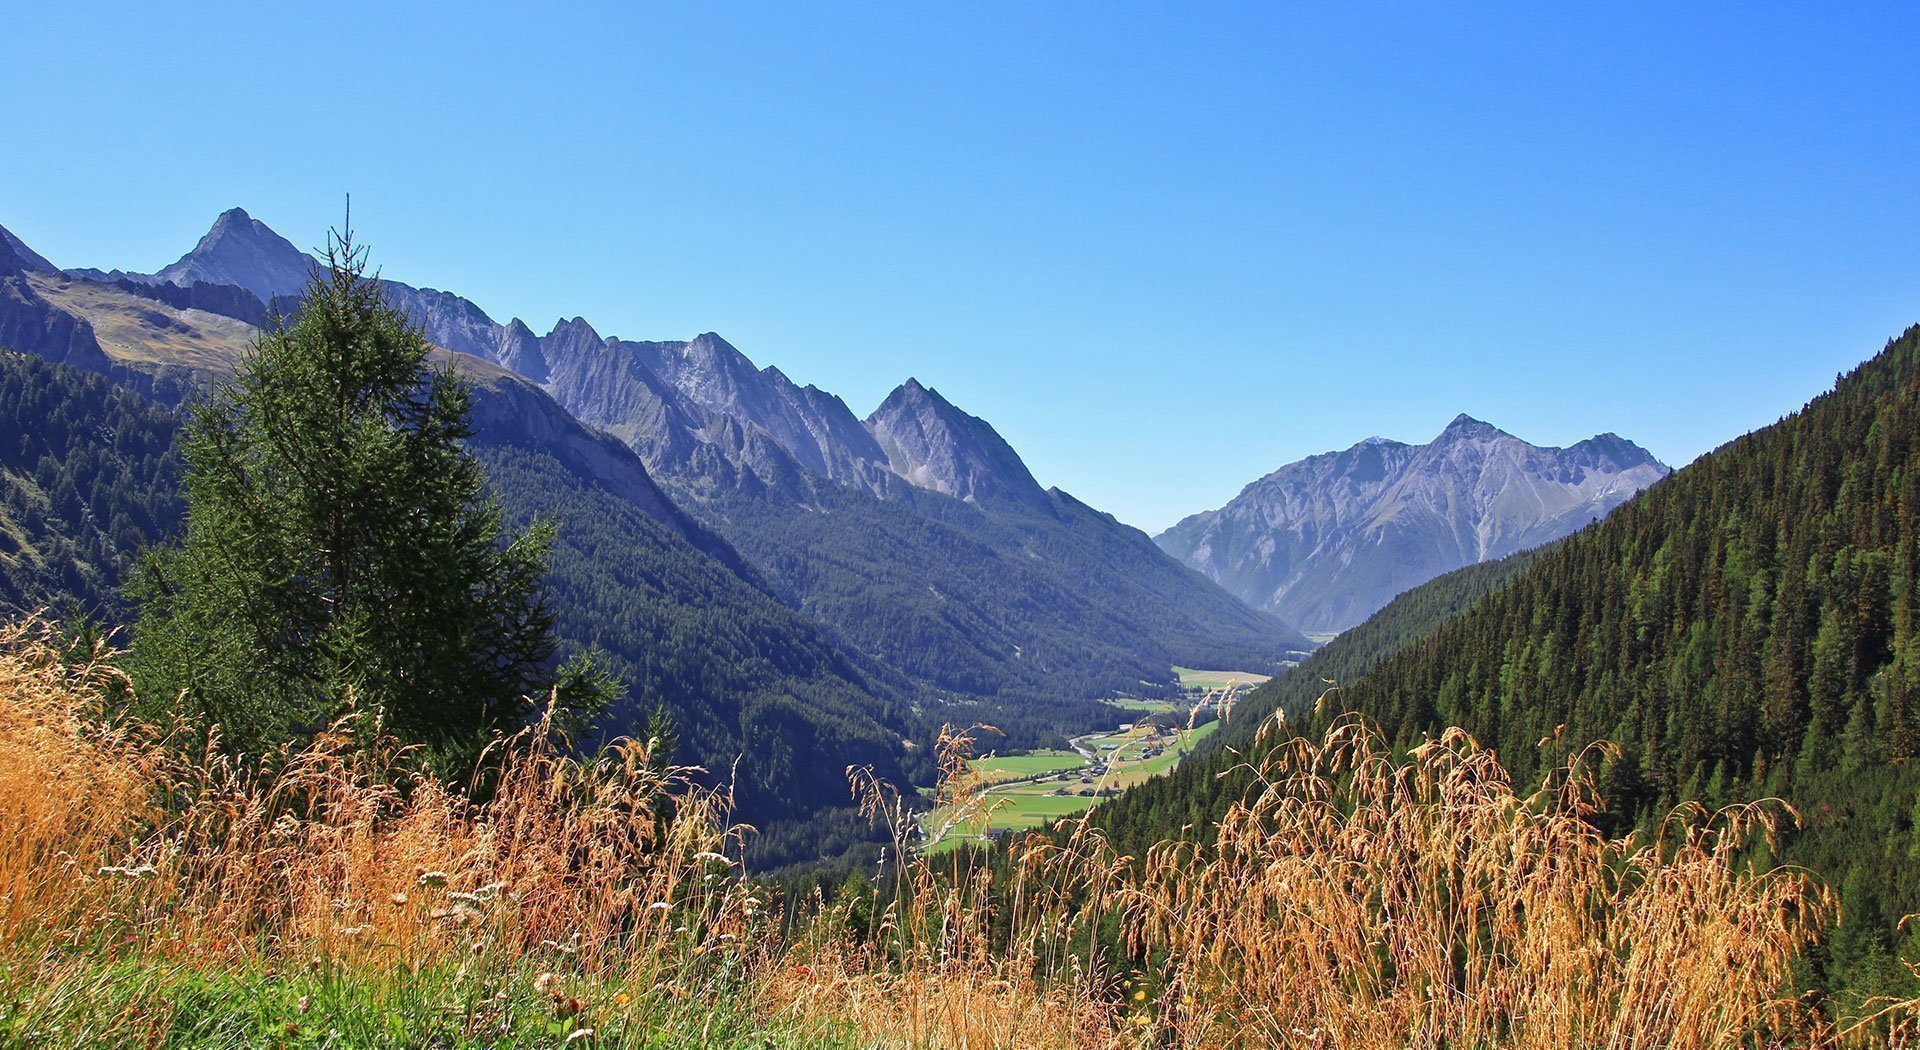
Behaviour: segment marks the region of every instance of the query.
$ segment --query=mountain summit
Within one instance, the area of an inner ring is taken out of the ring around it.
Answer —
[[[933,390],[911,378],[894,390],[865,423],[885,453],[894,471],[915,485],[977,504],[1008,501],[1043,510],[1050,508],[1050,500],[1012,447],[986,421],[961,411]]]
[[[152,276],[156,280],[186,286],[198,281],[237,286],[251,291],[265,303],[277,296],[299,295],[317,261],[237,206],[221,214],[192,250],[177,261]]]
[[[1535,446],[1471,416],[1460,414],[1428,445],[1412,445],[1376,438],[1285,466],[1250,485],[1223,508],[1188,517],[1155,539],[1159,545],[1239,596],[1311,632],[1335,632],[1357,624],[1401,592],[1441,574],[1558,539],[1596,520],[1670,471],[1644,449],[1609,432],[1564,449]]]

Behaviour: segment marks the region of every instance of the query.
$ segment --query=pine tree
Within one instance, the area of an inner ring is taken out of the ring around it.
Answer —
[[[392,306],[348,231],[334,235],[293,319],[276,319],[231,382],[197,406],[184,432],[188,524],[183,546],[151,556],[136,598],[141,602],[130,669],[139,695],[148,702],[182,700],[236,750],[258,754],[289,737],[318,728],[352,704],[381,711],[386,730],[425,746],[439,771],[457,775],[469,769],[492,733],[519,727],[551,686],[552,618],[541,596],[543,561],[554,530],[542,522],[509,541],[483,471],[460,445],[469,435],[469,387],[450,367],[430,368],[425,334]],[[565,702],[604,703],[609,686],[591,660],[579,660],[558,675]]]

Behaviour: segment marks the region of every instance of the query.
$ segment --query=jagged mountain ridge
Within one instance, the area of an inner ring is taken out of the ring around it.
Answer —
[[[1535,446],[1462,413],[1429,444],[1414,445],[1378,438],[1292,463],[1250,484],[1223,508],[1190,516],[1155,538],[1161,547],[1250,602],[1314,632],[1336,632],[1357,624],[1406,590],[1444,573],[1556,540],[1600,518],[1670,471],[1644,449],[1614,434],[1603,434],[1563,449]]]
[[[833,394],[796,384],[777,368],[760,368],[715,333],[684,341],[634,341],[601,336],[583,317],[559,321],[543,337],[517,318],[501,325],[455,294],[388,281],[387,292],[441,345],[498,363],[538,383],[577,418],[627,441],[677,502],[746,553],[801,607],[835,627],[870,656],[896,667],[921,666],[920,679],[938,690],[985,696],[1051,695],[1045,677],[1066,674],[1090,691],[1170,686],[1169,663],[1207,659],[1266,669],[1308,644],[1298,632],[1250,608],[1159,552],[1145,536],[1036,483],[1016,453],[988,426],[911,380],[864,422]],[[297,250],[276,235],[251,246],[276,256],[277,273],[303,264]],[[258,230],[250,224],[231,223],[220,244]],[[1034,659],[1039,651],[1059,654],[1057,664]]]
[[[636,731],[656,703],[671,711],[687,749],[680,757],[736,780],[741,817],[783,829],[761,855],[768,864],[803,859],[812,837],[793,828],[819,817],[843,831],[854,824],[842,768],[868,764],[902,784],[912,774],[903,740],[922,732],[897,701],[896,675],[872,666],[782,599],[782,595],[724,539],[680,510],[655,482],[630,446],[582,424],[536,385],[490,361],[455,353],[448,358],[473,384],[471,449],[484,462],[504,510],[517,524],[562,515],[547,582],[559,636],[571,645],[604,647],[627,686],[629,702],[600,728],[608,735]],[[88,280],[50,268],[27,269],[19,253],[0,237],[0,345],[99,374],[143,392],[154,386],[136,381],[162,369],[199,376],[229,372],[250,341],[233,338],[234,329],[253,331],[230,314],[172,302],[192,300],[253,317],[264,309],[256,296],[234,286],[150,284]]]

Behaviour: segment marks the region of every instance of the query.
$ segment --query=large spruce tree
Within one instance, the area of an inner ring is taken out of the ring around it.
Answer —
[[[523,723],[532,697],[544,694],[555,645],[540,585],[552,528],[542,523],[509,540],[482,470],[460,445],[469,435],[469,386],[448,367],[430,367],[426,336],[389,302],[348,231],[331,237],[325,265],[317,267],[294,317],[273,322],[233,379],[195,408],[185,432],[187,527],[183,546],[153,555],[146,566],[130,667],[137,693],[149,702],[181,699],[234,749],[256,753],[323,724],[352,704],[381,711],[387,730],[426,746],[441,771],[456,775],[469,767],[491,734]],[[581,662],[559,675],[578,703],[597,682]]]

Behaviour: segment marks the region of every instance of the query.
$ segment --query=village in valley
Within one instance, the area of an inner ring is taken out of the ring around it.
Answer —
[[[1242,691],[1267,680],[1259,674],[1178,668],[1184,692],[1178,700],[1118,699],[1111,703],[1134,718],[1111,731],[1074,737],[1069,748],[1013,754],[990,754],[970,760],[964,782],[953,786],[950,803],[933,808],[921,818],[919,847],[922,853],[944,852],[969,842],[989,842],[1066,817],[1078,815],[1148,779],[1171,771],[1192,749],[1218,729]]]

